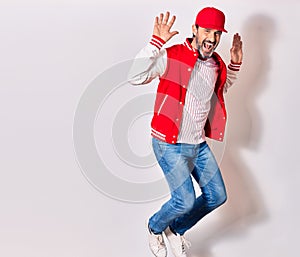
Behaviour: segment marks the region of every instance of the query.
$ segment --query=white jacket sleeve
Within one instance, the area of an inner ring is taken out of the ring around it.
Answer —
[[[241,64],[242,63],[236,64],[235,64],[231,62],[228,66],[227,73],[227,77],[226,82],[224,88],[224,93],[226,93],[228,89],[232,86],[237,79]]]
[[[135,58],[128,74],[128,82],[134,85],[138,85],[145,84],[151,82],[155,78],[162,75],[166,69],[167,61],[167,55],[166,50],[162,48],[165,43],[163,40],[153,35],[151,41],[138,53]]]

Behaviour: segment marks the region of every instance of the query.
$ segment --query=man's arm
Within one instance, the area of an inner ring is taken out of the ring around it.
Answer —
[[[136,85],[144,84],[148,83],[158,76],[162,75],[164,73],[166,66],[166,50],[162,48],[165,43],[178,33],[177,31],[170,31],[175,21],[176,17],[174,16],[169,20],[170,13],[168,12],[164,15],[160,13],[160,16],[155,18],[153,33],[151,40],[137,55],[132,65],[128,75],[128,80],[131,84]]]
[[[241,37],[237,32],[234,36],[231,49],[230,48],[231,58],[231,62],[228,66],[227,78],[226,83],[224,88],[224,92],[227,92],[228,88],[230,88],[232,85],[236,80],[242,63],[243,58],[243,54]]]
[[[137,85],[146,84],[150,82],[155,78],[160,75],[164,73],[166,66],[167,61],[166,56],[166,49],[161,49],[165,43],[162,39],[152,36],[150,41],[136,56],[134,60],[128,75],[128,82],[133,85]]]

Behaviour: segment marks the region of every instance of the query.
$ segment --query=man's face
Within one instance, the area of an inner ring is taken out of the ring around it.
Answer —
[[[218,45],[219,44],[222,32],[218,30],[206,28],[199,27],[197,28],[194,24],[193,26],[193,32],[195,36],[195,37],[192,43],[193,47],[197,49],[202,57],[203,58],[205,59],[211,57],[213,53]]]

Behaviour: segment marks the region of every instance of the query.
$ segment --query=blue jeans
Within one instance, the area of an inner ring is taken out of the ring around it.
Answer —
[[[162,233],[169,225],[172,231],[182,235],[206,215],[225,202],[227,197],[224,184],[220,170],[212,152],[206,142],[199,144],[185,144],[181,143],[173,144],[169,144],[153,138],[152,142],[155,155],[168,183],[171,194],[171,198],[149,219],[149,227],[155,234]],[[202,194],[196,198],[192,177],[196,180],[200,187]]]

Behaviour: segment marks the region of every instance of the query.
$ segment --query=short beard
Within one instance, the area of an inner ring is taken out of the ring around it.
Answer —
[[[201,49],[201,45],[200,45],[197,37],[195,38],[196,40],[196,46],[199,53],[203,59],[207,59],[211,57],[212,57],[212,56],[214,52],[215,48],[213,50],[210,54],[209,56],[204,56]]]

